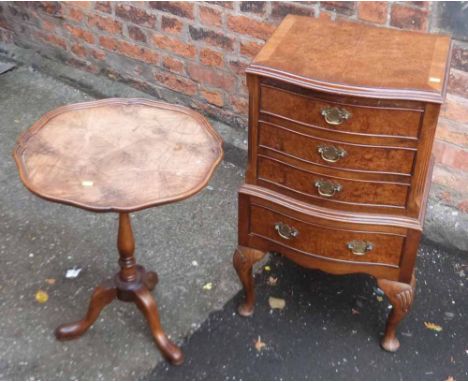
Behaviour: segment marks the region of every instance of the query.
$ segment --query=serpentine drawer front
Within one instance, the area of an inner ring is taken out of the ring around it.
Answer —
[[[303,266],[337,274],[366,273],[376,278],[378,286],[385,292],[393,307],[381,344],[386,351],[396,351],[399,346],[395,328],[411,307],[415,286],[414,269],[430,184],[432,164],[431,154],[440,106],[444,101],[451,46],[450,37],[375,27],[343,21],[333,21],[291,15],[286,17],[246,70],[249,93],[249,151],[245,185],[239,191],[239,227],[238,248],[234,256],[234,265],[246,291],[246,301],[238,308],[241,315],[247,316],[253,313],[255,299],[251,273],[252,265],[268,251],[278,252]]]

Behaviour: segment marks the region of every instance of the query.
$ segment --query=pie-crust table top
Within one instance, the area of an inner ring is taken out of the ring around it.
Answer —
[[[33,192],[47,199],[97,211],[133,211],[186,198],[202,189],[208,182],[215,168],[222,158],[222,140],[203,117],[187,108],[144,99],[120,99],[116,98],[64,106],[47,113],[19,138],[14,154],[23,183]]]

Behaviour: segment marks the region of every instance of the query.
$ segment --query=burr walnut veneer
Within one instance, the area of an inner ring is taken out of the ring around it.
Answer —
[[[184,199],[198,192],[206,185],[222,157],[222,140],[202,116],[186,108],[143,99],[107,99],[99,101],[88,102],[61,107],[46,114],[20,137],[13,153],[24,185],[32,192],[46,199],[95,211],[110,211],[119,213],[118,245],[120,272],[95,289],[85,318],[77,322],[60,326],[56,331],[57,338],[61,340],[71,339],[81,336],[97,319],[101,310],[115,298],[136,303],[147,319],[156,342],[163,355],[174,364],[180,364],[183,360],[183,355],[179,348],[167,338],[161,326],[156,303],[150,292],[155,286],[158,280],[156,273],[147,271],[136,263],[134,255],[134,242],[129,213],[136,210]]]
[[[234,265],[245,288],[246,300],[239,308],[240,315],[252,315],[254,304],[252,265],[268,251],[279,252],[301,265],[336,274],[361,272],[373,275],[393,306],[381,344],[387,351],[396,351],[399,346],[395,328],[411,307],[415,287],[414,268],[431,176],[431,153],[440,106],[444,99],[451,45],[450,37],[379,28],[344,21],[334,22],[297,16],[287,16],[246,71],[249,90],[249,152],[246,184],[239,190],[239,246],[234,255]]]

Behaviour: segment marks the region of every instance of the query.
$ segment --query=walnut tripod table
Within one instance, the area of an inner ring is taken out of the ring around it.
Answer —
[[[183,352],[167,338],[161,325],[156,302],[151,293],[159,279],[155,272],[146,271],[143,266],[137,264],[134,255],[135,244],[130,219],[131,212],[184,199],[202,190],[207,184],[223,156],[222,141],[217,133],[201,115],[186,108],[143,99],[119,99],[115,98],[63,106],[44,115],[28,131],[21,135],[13,152],[22,182],[30,191],[47,200],[71,205],[97,212],[119,212],[118,246],[120,271],[114,277],[99,285],[94,291],[85,317],[80,321],[59,326],[55,333],[59,340],[75,339],[85,333],[96,320],[103,308],[116,299],[127,302],[134,302],[147,319],[156,343],[162,354],[173,364],[182,364]]]

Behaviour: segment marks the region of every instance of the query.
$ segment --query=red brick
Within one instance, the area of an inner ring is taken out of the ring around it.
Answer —
[[[327,1],[323,2],[324,1],[320,2],[320,7],[327,10],[346,15],[354,15],[356,6],[355,2],[347,1]]]
[[[208,26],[218,26],[218,27],[222,26],[222,19],[221,12],[218,10],[204,6],[199,5],[199,13],[200,21],[204,24]]]
[[[92,1],[69,1],[65,4],[73,6],[77,8],[86,9],[84,10],[91,8]]]
[[[188,66],[187,70],[190,77],[194,81],[211,87],[218,88],[222,89],[226,91],[231,91],[234,89],[235,81],[235,77],[225,74],[227,73],[218,72],[210,68],[197,64],[192,63]]]
[[[193,11],[193,3],[188,2],[166,1],[150,1],[149,3],[151,8],[166,12],[178,16],[187,18],[192,19],[194,18]]]
[[[243,1],[241,2],[240,3],[240,10],[243,12],[247,12],[257,14],[263,14],[265,11],[266,6],[266,2],[264,1]]]
[[[234,111],[239,114],[244,115],[248,115],[248,111],[249,103],[247,98],[243,98],[238,96],[232,96],[230,99],[230,103]]]
[[[206,65],[217,67],[221,67],[225,65],[224,64],[223,55],[220,53],[207,48],[202,48],[199,54],[200,60],[200,62]]]
[[[128,29],[128,34],[130,38],[136,41],[142,42],[146,42],[147,41],[145,33],[139,28],[137,26],[129,25],[128,24],[127,31]]]
[[[65,24],[65,29],[69,31],[71,35],[78,39],[84,40],[85,41],[89,43],[93,43],[95,41],[94,37],[92,33],[83,29],[76,27],[73,26],[69,24]]]
[[[463,71],[451,68],[449,75],[448,90],[451,93],[459,95],[467,98],[468,92],[468,73]]]
[[[72,44],[71,50],[74,54],[80,57],[86,57],[86,51],[82,44],[75,44],[73,46]]]
[[[358,14],[360,19],[371,22],[379,24],[385,24],[387,19],[388,7],[388,3],[384,1],[363,1],[359,3],[359,7]]]
[[[204,99],[210,103],[219,107],[221,107],[224,105],[224,101],[223,96],[220,91],[200,90],[200,94]]]
[[[197,87],[195,83],[191,81],[184,77],[178,76],[174,74],[165,72],[160,72],[155,75],[155,79],[161,83],[164,86],[175,91],[184,93],[192,96],[196,93]]]
[[[102,61],[106,59],[106,55],[104,51],[96,49],[90,49],[91,56],[96,59]]]
[[[441,141],[436,140],[433,151],[436,159],[436,163],[440,163],[448,167],[459,170],[464,171],[468,171],[468,151],[454,145]]]
[[[153,44],[158,48],[170,51],[180,56],[187,57],[195,57],[196,51],[195,47],[193,45],[187,44],[177,39],[175,39],[159,34],[153,34]]]
[[[447,95],[446,101],[443,105],[441,109],[440,117],[444,118],[461,123],[467,124],[467,131],[468,129],[468,98],[459,97],[451,95]]]
[[[238,33],[255,37],[260,39],[267,40],[276,27],[270,24],[255,20],[245,16],[229,16],[228,21],[228,25],[229,29],[233,31]]]
[[[427,31],[428,23],[428,13],[426,9],[413,8],[398,4],[392,4],[391,17],[390,24],[393,26],[404,29],[413,30],[423,31]]]
[[[55,31],[57,26],[53,23],[50,21],[46,20],[42,20],[41,25],[41,29],[44,31],[50,32],[54,32]]]
[[[156,23],[156,17],[150,14],[143,9],[135,7],[131,5],[125,4],[118,4],[115,9],[115,14],[122,19],[129,21],[140,26],[144,26],[154,28]]]
[[[66,19],[72,20],[78,22],[79,22],[83,20],[85,15],[81,9],[73,8],[69,7],[64,15],[65,20]]]
[[[465,200],[461,202],[457,205],[457,207],[460,211],[464,213],[468,213],[468,200]]]
[[[250,58],[256,56],[263,46],[263,44],[261,44],[254,42],[249,41],[245,42],[241,41],[240,44],[240,53],[245,56],[250,57]]]
[[[182,61],[169,56],[165,56],[167,57],[164,57],[162,63],[164,68],[172,72],[180,74],[184,72],[184,64]]]
[[[91,27],[95,27],[101,30],[114,34],[122,32],[122,23],[116,20],[111,17],[105,17],[97,15],[93,15],[88,17],[88,25]]]
[[[159,55],[155,52],[149,50],[143,47],[138,46],[122,40],[118,40],[111,37],[102,36],[99,40],[101,46],[106,49],[131,58],[148,63],[158,63],[159,59]]]
[[[468,127],[465,128],[465,125],[456,123],[452,121],[448,120],[444,118],[440,118],[437,127],[436,134],[436,138],[444,141],[450,143],[454,144],[458,146],[468,148]]]
[[[59,47],[65,50],[67,46],[65,40],[61,38],[54,34],[48,34],[41,32],[37,32],[36,35],[39,39],[49,44]]]
[[[442,165],[436,165],[434,168],[433,175],[432,179],[435,184],[437,184],[448,187],[449,189],[456,190],[466,190],[466,173],[464,172],[454,170],[446,167]]]
[[[210,1],[210,4],[213,5],[217,5],[224,8],[229,9],[233,9],[234,7],[234,2],[232,1]]]
[[[236,60],[237,61],[231,61],[229,62],[229,66],[234,73],[238,76],[242,76],[244,79],[245,75],[245,71],[249,63]]]
[[[95,4],[95,9],[102,12],[108,13],[112,13],[112,9],[111,2],[107,1],[97,1]]]
[[[40,10],[52,16],[57,17],[61,17],[63,12],[61,3],[57,1],[42,1],[38,2],[32,2],[33,5]]]
[[[172,17],[164,16],[162,16],[161,23],[162,30],[165,32],[172,33],[179,33],[181,32],[183,27],[183,23],[177,19]]]
[[[452,51],[451,67],[457,69],[461,70],[465,72],[468,72],[468,46],[463,47],[463,46],[455,43],[453,46]]]
[[[279,19],[283,18],[289,14],[309,16],[315,16],[315,11],[311,8],[307,8],[291,2],[271,2],[272,8],[271,14],[273,18]]]
[[[224,49],[228,49],[232,50],[234,41],[230,38],[221,33],[220,33],[202,28],[197,28],[191,25],[190,24],[189,29],[190,36],[193,40],[197,41],[201,40],[208,44],[219,47]]]

